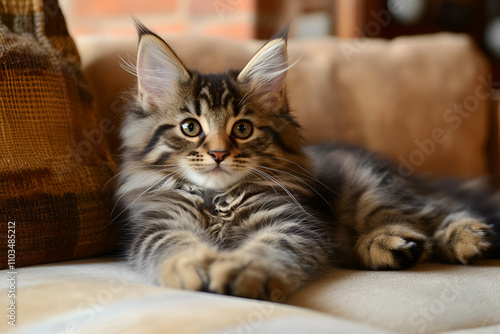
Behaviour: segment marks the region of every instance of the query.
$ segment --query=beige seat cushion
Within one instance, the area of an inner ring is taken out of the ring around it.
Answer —
[[[387,331],[313,311],[291,306],[205,293],[175,290],[144,284],[143,278],[123,264],[109,259],[79,261],[18,269],[17,296],[17,321],[15,329],[8,325],[4,318],[0,325],[0,333],[104,333],[135,333],[139,334],[158,333],[186,334],[193,333],[263,333],[275,334],[282,331],[286,333],[331,333],[332,330],[353,334],[364,333],[370,334],[387,333]],[[4,278],[0,283],[0,299],[5,306],[7,298],[7,282]],[[5,278],[4,272],[0,272]]]
[[[415,333],[435,333],[463,329],[495,326],[500,330],[500,260],[487,260],[472,266],[450,265],[435,263],[424,263],[408,270],[398,271],[372,271],[336,270],[321,280],[305,287],[293,295],[287,303],[331,314],[343,318],[352,320],[398,332]]]
[[[307,286],[292,295],[288,302],[291,306],[218,295],[169,289],[148,284],[141,275],[128,267],[125,263],[110,259],[100,258],[22,268],[17,270],[18,325],[13,333],[60,333],[65,331],[83,333],[328,333],[435,333],[474,328],[478,333],[497,333],[500,329],[500,260],[483,261],[473,266],[449,265],[426,263],[404,271],[358,271],[338,269],[323,279]],[[0,300],[7,300],[7,279],[0,280]],[[0,333],[11,328],[3,320],[0,324]],[[0,276],[6,277],[6,271],[1,271]]]

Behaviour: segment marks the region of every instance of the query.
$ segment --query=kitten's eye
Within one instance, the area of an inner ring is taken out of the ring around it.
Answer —
[[[234,124],[232,131],[233,135],[236,137],[240,139],[245,139],[251,136],[253,132],[253,127],[251,123],[247,121],[238,121],[238,122]]]
[[[189,137],[193,137],[197,136],[201,133],[202,129],[201,126],[198,121],[197,121],[193,119],[188,119],[181,123],[181,129],[184,134]]]

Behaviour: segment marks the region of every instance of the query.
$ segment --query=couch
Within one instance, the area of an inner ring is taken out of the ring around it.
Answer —
[[[421,263],[406,271],[367,271],[336,269],[321,279],[303,287],[282,304],[165,288],[154,285],[117,258],[103,254],[98,256],[41,264],[1,271],[0,297],[5,299],[3,311],[8,317],[10,276],[15,275],[16,305],[16,327],[9,326],[6,316],[0,323],[0,332],[21,333],[395,333],[500,333],[500,260],[481,260],[470,266],[435,263]],[[486,147],[491,147],[492,95],[489,86],[489,66],[485,58],[465,35],[438,34],[430,36],[399,38],[393,41],[377,40],[341,40],[331,37],[290,41],[290,60],[301,60],[290,70],[287,83],[291,106],[303,126],[307,142],[342,141],[364,145],[395,160],[402,174],[417,173],[463,177],[491,174],[492,160],[497,159]],[[121,92],[133,88],[134,78],[120,67],[120,62],[133,62],[136,43],[135,37],[89,36],[76,41],[82,60],[82,67],[94,92],[101,119],[108,125],[102,131],[109,141],[113,158],[119,160],[117,135],[123,106]],[[187,64],[208,71],[240,66],[259,48],[260,41],[238,42],[207,37],[174,35],[165,37]],[[446,135],[435,136],[440,128]]]

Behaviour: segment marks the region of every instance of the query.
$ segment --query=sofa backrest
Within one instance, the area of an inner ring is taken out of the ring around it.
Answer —
[[[322,141],[339,141],[360,144],[390,157],[398,164],[401,174],[408,175],[416,171],[422,173],[469,176],[488,173],[486,149],[490,113],[489,64],[466,35],[442,33],[434,35],[398,38],[391,41],[376,39],[343,40],[330,37],[289,41],[289,62],[300,60],[288,73],[287,90],[292,110],[302,125],[307,143],[311,144]],[[118,147],[117,130],[123,102],[119,92],[134,88],[135,78],[120,68],[120,58],[135,63],[136,39],[132,37],[120,39],[102,36],[77,40],[85,71],[94,87],[102,114],[113,122],[113,129],[108,135],[113,146]],[[214,72],[243,66],[263,43],[258,41],[233,41],[201,36],[166,36],[166,40],[171,45],[188,67],[207,72]]]

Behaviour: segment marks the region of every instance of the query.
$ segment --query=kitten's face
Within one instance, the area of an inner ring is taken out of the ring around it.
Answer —
[[[177,165],[168,171],[174,170],[183,177],[200,186],[213,189],[224,189],[255,173],[264,166],[270,166],[268,160],[281,155],[274,142],[280,135],[274,128],[278,119],[265,110],[259,109],[259,104],[242,102],[243,95],[236,78],[229,75],[203,75],[192,73],[191,78],[185,86],[180,88],[182,98],[150,117],[154,120],[151,127],[158,129],[151,132],[158,141],[148,155],[148,163],[158,165]]]
[[[285,38],[271,40],[256,55],[242,71],[207,75],[188,71],[164,41],[141,26],[141,40],[139,48],[137,69],[139,92],[135,110],[129,114],[122,131],[125,147],[138,165],[156,166],[156,170],[166,175],[171,174],[205,188],[221,190],[247,179],[269,179],[268,174],[291,160],[297,160],[302,156],[300,136],[298,126],[289,115],[283,86],[287,68]]]

